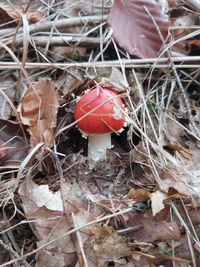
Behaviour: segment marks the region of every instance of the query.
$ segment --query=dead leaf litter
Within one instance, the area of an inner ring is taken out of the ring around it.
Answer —
[[[1,1],[0,6],[0,207],[0,266],[23,266],[52,267],[121,267],[179,267],[200,266],[199,248],[200,228],[200,181],[200,162],[199,143],[200,139],[199,64],[199,17],[200,5],[195,1],[126,0],[104,1],[95,0],[33,1]],[[79,107],[81,117],[75,119],[74,112],[79,99],[93,89],[95,94]],[[88,127],[94,129],[89,134],[94,143],[88,141],[88,134],[84,131],[77,128],[85,121],[84,129]],[[103,158],[96,160],[94,153],[103,154]],[[107,103],[112,105],[108,113],[105,107]],[[104,103],[98,100],[104,94]],[[117,124],[111,127],[111,121]]]

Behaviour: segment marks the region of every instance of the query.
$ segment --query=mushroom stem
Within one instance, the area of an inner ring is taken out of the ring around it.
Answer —
[[[106,133],[108,134],[103,134],[89,135],[88,138],[88,159],[93,161],[96,162],[100,160],[105,159],[106,155],[106,151],[111,148],[111,133]]]

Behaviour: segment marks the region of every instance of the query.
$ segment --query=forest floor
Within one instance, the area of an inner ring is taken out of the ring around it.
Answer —
[[[14,1],[6,0],[0,2],[0,266],[73,267],[159,267],[196,267],[200,266],[200,121],[200,37],[200,4],[196,1],[148,0],[144,1],[128,0],[88,0]],[[121,133],[116,132],[111,134],[112,148],[107,150],[106,158],[91,165],[88,156],[88,139],[79,130],[74,115],[76,104],[83,94],[97,87],[101,90],[106,87],[111,88],[122,100],[126,108],[123,112],[126,122]]]

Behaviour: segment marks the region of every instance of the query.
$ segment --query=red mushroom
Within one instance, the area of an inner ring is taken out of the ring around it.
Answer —
[[[125,107],[120,97],[113,91],[111,87],[103,85],[104,86],[98,86],[85,94],[81,97],[76,106],[74,116],[78,126],[79,130],[84,134],[88,136],[88,156],[89,160],[98,161],[105,158],[107,149],[111,148],[111,133],[115,132],[115,133],[119,132],[123,129],[125,122]]]

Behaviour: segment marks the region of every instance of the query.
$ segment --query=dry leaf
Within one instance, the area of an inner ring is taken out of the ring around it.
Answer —
[[[52,45],[51,51],[52,55],[51,56],[53,62],[57,62],[63,60],[70,59],[74,61],[80,61],[81,58],[85,56],[87,49],[84,47],[79,47],[73,46],[71,47],[66,45],[66,46],[61,45],[63,46],[54,45],[53,47]],[[78,71],[77,68],[76,70]]]
[[[175,143],[173,144],[167,144],[165,147],[169,149],[174,151],[178,151],[185,159],[190,160],[192,159],[192,153],[191,153],[180,144],[179,143]]]
[[[5,98],[3,94],[0,94],[0,119],[8,120],[11,116],[12,112],[12,109],[6,98]],[[6,95],[9,100],[13,102],[15,94],[15,89],[14,89],[12,84],[11,86],[9,82],[4,82],[3,85],[3,91]]]
[[[24,12],[22,8],[11,9],[7,7],[0,7],[0,11],[1,17],[0,21],[1,23],[2,24],[9,21],[14,20],[17,24],[21,19],[22,15]],[[27,19],[30,24],[33,24],[38,22],[42,20],[44,17],[43,13],[39,11],[28,11],[24,14],[26,14]]]
[[[6,162],[7,160],[9,165],[10,164],[18,164],[26,157],[29,148],[24,140],[25,138],[20,127],[17,123],[11,121],[5,120],[0,120],[0,138],[1,142],[0,147],[0,153],[2,158],[3,156],[4,164],[8,164]]]
[[[118,263],[123,265],[127,263],[126,262],[125,258],[129,256],[131,254],[131,250],[125,237],[119,235],[116,230],[115,231],[112,227],[100,226],[95,228],[94,228],[93,232],[94,236],[93,240],[90,241],[86,243],[85,248],[86,251],[91,265],[89,266],[108,266],[107,264],[110,262]]]
[[[165,208],[164,204],[163,203],[163,202],[166,198],[167,196],[163,193],[161,191],[157,190],[157,191],[153,193],[152,192],[150,196],[151,202],[151,207],[153,216],[154,216],[159,213],[159,212]]]
[[[64,256],[60,253],[51,253],[47,250],[41,250],[43,251],[39,251],[36,256],[36,262],[35,267],[42,267],[46,266],[46,265],[48,261],[48,267],[63,267],[67,266],[65,264]]]
[[[170,143],[180,142],[182,136],[183,137],[185,135],[185,131],[183,127],[177,122],[170,119],[166,118],[165,122],[166,124],[164,128],[165,128],[165,136],[167,140],[168,141],[163,142],[164,144],[162,145],[167,145],[169,142],[170,140]]]
[[[153,58],[158,56],[158,53],[161,48],[163,44],[158,31],[157,26],[164,40],[165,40],[168,34],[168,30],[169,24],[168,16],[162,11],[162,7],[158,3],[153,0],[147,0],[143,1],[135,0],[128,0],[124,1],[120,0],[115,0],[113,5],[110,11],[108,21],[113,30],[113,34],[114,38],[121,48],[122,47],[127,52],[140,58]],[[151,16],[148,14],[147,10],[150,12]]]
[[[130,189],[128,194],[130,198],[139,203],[139,202],[143,202],[148,200],[151,194],[149,194],[151,193],[143,189]]]
[[[196,206],[199,206],[200,204],[200,169],[196,169],[196,165],[194,170],[190,170],[190,172],[192,175],[192,177],[190,177],[189,186],[190,196],[192,196],[193,200],[194,201]]]
[[[129,86],[127,82],[127,80],[125,80],[123,75],[117,68],[113,67],[112,70],[111,74],[108,80],[110,84],[111,83],[115,88],[116,86],[117,92],[122,92]]]
[[[38,185],[31,180],[27,180],[20,186],[19,193],[21,196],[25,196],[31,200],[36,206],[36,209],[43,207],[45,207],[49,210],[51,210],[63,212],[63,205],[60,191],[58,191],[54,193],[51,191],[49,189],[48,185]]]
[[[59,79],[56,84],[56,86],[60,92],[61,90],[62,92],[66,98],[68,97],[72,97],[72,95],[76,93],[77,89],[80,88],[80,87],[84,81],[84,78],[83,73],[80,69],[72,67],[73,68],[68,68],[66,71],[67,73],[64,72],[63,74]]]
[[[193,14],[186,14],[188,15],[177,17],[173,23],[172,27],[180,27],[174,31],[174,37],[177,38],[175,39],[180,38],[194,31],[195,30],[190,27],[198,24],[198,16],[196,16]]]
[[[144,216],[140,215],[136,215],[131,219],[129,227],[130,226],[134,227],[132,232],[130,232],[130,236],[140,242],[156,242],[160,241],[179,240],[180,238],[180,231],[178,226],[175,222],[159,221],[161,222],[156,221],[152,218],[145,218]]]
[[[57,259],[63,263],[64,260],[64,266],[74,266],[77,261],[77,256],[76,254],[78,246],[75,239],[72,240],[71,236],[65,234],[71,230],[71,220],[64,215],[57,222],[51,230],[49,234],[45,239],[38,242],[38,246],[41,246],[47,242],[54,240],[56,240],[47,246],[36,254],[36,258],[37,262],[36,266],[43,266],[42,264],[45,260],[51,261],[51,259],[54,263],[51,267],[60,267],[60,265],[54,260]],[[75,216],[77,224],[74,225],[74,228],[79,227],[85,225],[92,220],[92,216],[86,211],[80,209],[80,210],[76,212]],[[83,246],[85,242],[89,237],[91,232],[89,227],[84,227],[84,229],[78,233],[80,234]]]
[[[176,18],[173,22],[172,27],[175,27],[175,29],[173,32],[173,33],[175,40],[177,40],[189,34],[196,30],[190,26],[199,24],[199,18],[193,14],[187,14],[187,15]],[[173,50],[176,52],[184,54],[188,54],[191,50],[191,46],[192,42],[191,40],[185,40],[181,41],[180,43],[180,41],[173,46]]]
[[[177,169],[170,165],[169,165],[165,167],[167,168],[162,170],[161,169],[160,174],[159,187],[162,191],[167,193],[171,187],[172,188],[173,188],[178,192],[185,195],[190,195],[188,184],[190,179],[189,178],[185,173],[182,173]]]
[[[57,119],[58,103],[58,97],[56,92],[54,86],[53,82],[49,80],[40,80],[34,84],[33,88],[29,88],[25,96],[22,100],[18,108],[21,117],[22,123],[29,126],[28,130],[31,135],[31,147],[33,147],[39,143],[44,142],[46,147],[51,147],[53,143],[54,137],[54,130],[56,126]]]
[[[62,191],[63,195],[62,198],[60,190],[54,193],[50,191],[47,185],[37,185],[28,177],[21,185],[18,191],[23,204],[23,208],[25,212],[27,219],[35,221],[31,224],[33,231],[39,239],[38,247],[53,240],[56,240],[38,252],[36,256],[36,266],[40,267],[46,260],[51,261],[52,267],[58,267],[63,264],[63,266],[75,266],[77,259],[76,253],[78,246],[75,241],[72,243],[71,236],[65,234],[73,227],[80,227],[95,219],[92,214],[87,211],[88,206],[87,203],[83,203],[83,193],[78,186],[65,183],[64,182]],[[83,245],[91,233],[91,227],[84,227],[84,231],[80,231],[80,235],[83,243]],[[65,203],[65,207],[63,207],[63,203]],[[63,215],[64,211],[66,215]],[[71,215],[73,211],[73,216]],[[86,209],[84,210],[85,205]]]
[[[49,235],[52,229],[57,223],[59,219],[63,216],[63,213],[59,211],[55,211],[49,210],[45,207],[39,208],[33,212],[29,211],[28,213],[25,209],[32,208],[30,207],[34,204],[30,200],[22,196],[20,196],[21,200],[23,201],[23,205],[24,211],[26,211],[26,215],[27,219],[31,220],[35,222],[31,224],[32,230],[36,236],[37,236],[38,240],[42,240],[46,239]]]
[[[47,237],[45,234],[47,229],[48,234],[50,229],[49,222],[52,227],[63,213],[63,205],[60,190],[55,193],[50,191],[48,185],[38,185],[28,178],[20,185],[18,192],[22,201],[22,205],[26,215],[29,218],[37,220],[38,218],[38,221],[35,226],[38,227],[38,232],[40,236]],[[58,219],[48,221],[48,219],[53,217]],[[49,226],[44,228],[44,225]],[[40,230],[45,231],[40,233]]]
[[[196,46],[200,47],[200,40],[198,39],[193,39],[195,40],[188,41],[188,43]]]
[[[134,254],[136,254],[133,256],[137,257],[135,255],[141,256],[144,260],[146,257],[146,260],[149,264],[146,266],[158,266],[163,267],[163,265],[160,265],[160,263],[169,262],[173,261],[176,262],[176,267],[187,267],[189,263],[190,265],[190,260],[187,260],[182,257],[181,258],[179,257],[167,255],[164,255],[164,253],[157,253],[155,254],[145,253],[138,251],[136,252],[135,250]],[[138,267],[142,267],[147,265],[142,264],[144,265],[137,265]],[[166,265],[164,266],[169,266],[170,265]],[[179,264],[180,262],[180,266]],[[162,248],[161,249],[162,251]],[[155,264],[157,265],[154,265]]]
[[[43,264],[45,260],[50,261],[51,261],[51,265],[49,266],[55,267],[59,267],[59,262],[63,264],[64,261],[65,265],[62,266],[69,266],[74,263],[74,259],[76,259],[75,262],[77,261],[74,244],[72,240],[70,235],[66,235],[64,238],[64,236],[70,229],[70,227],[68,223],[68,218],[67,220],[66,216],[62,216],[53,227],[47,237],[37,243],[38,247],[39,247],[50,241],[55,240],[55,241],[39,251],[36,255],[36,266],[45,266],[41,264]],[[69,261],[70,258],[70,263]]]
[[[188,211],[189,217],[193,224],[195,225],[199,225],[200,223],[200,209],[199,207],[197,208],[193,208]]]
[[[100,10],[102,6],[102,12],[104,11],[105,12],[103,9],[104,8],[108,7],[107,3],[106,2],[108,1],[101,2],[103,1],[95,0],[76,0],[76,2],[73,1],[75,0],[65,0],[64,3],[63,9],[65,10],[65,15],[71,17],[75,17],[80,15],[81,14],[99,14],[99,10]]]
[[[23,208],[28,219],[37,221],[32,225],[35,233],[39,239],[43,239],[47,237],[52,228],[57,222],[59,218],[63,215],[63,205],[61,197],[60,191],[54,193],[49,190],[48,185],[38,185],[28,178],[21,184],[18,191],[21,199]]]
[[[7,155],[8,157],[9,150],[8,146],[6,144],[3,140],[0,139],[0,161],[3,157],[4,159]]]

